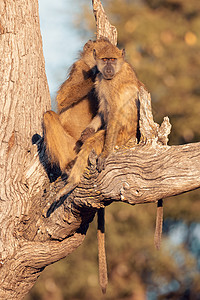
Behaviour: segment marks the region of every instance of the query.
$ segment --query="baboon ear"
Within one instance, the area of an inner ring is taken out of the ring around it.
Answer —
[[[125,55],[125,49],[122,49],[122,56],[124,59]]]
[[[96,61],[96,51],[97,50],[93,49],[93,56]]]
[[[86,51],[91,47],[94,42],[92,40],[88,40],[88,41],[84,46],[83,50]]]

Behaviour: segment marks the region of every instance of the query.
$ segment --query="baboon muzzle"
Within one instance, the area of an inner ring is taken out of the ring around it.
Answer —
[[[107,63],[106,67],[104,69],[103,74],[105,79],[112,79],[114,77],[115,73],[115,71],[113,67],[110,63]]]

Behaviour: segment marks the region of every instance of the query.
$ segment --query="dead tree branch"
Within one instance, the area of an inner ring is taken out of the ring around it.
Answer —
[[[116,26],[111,25],[106,15],[103,7],[100,0],[94,0],[92,1],[93,5],[93,12],[95,17],[96,23],[97,33],[96,31],[97,39],[98,39],[101,37],[105,37],[109,39],[111,43],[113,43],[115,46],[117,43],[117,31],[115,27]]]

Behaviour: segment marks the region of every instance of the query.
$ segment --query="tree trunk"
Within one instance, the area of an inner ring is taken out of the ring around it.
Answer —
[[[50,183],[45,169],[46,165],[45,154],[41,138],[42,132],[41,124],[43,113],[50,108],[50,97],[46,78],[39,23],[37,0],[4,0],[0,7],[2,17],[0,25],[1,38],[0,51],[1,61],[0,68],[0,80],[2,87],[0,92],[1,106],[0,165],[1,169],[0,178],[0,223],[1,227],[0,236],[0,299],[21,299],[26,295],[37,279],[44,267],[66,256],[77,248],[83,241],[89,224],[92,220],[98,208],[103,207],[114,201],[122,201],[132,204],[151,202],[156,202],[160,199],[200,187],[200,143],[190,145],[170,147],[166,145],[171,126],[167,117],[161,126],[154,123],[151,108],[151,101],[150,96],[145,90],[141,88],[139,100],[140,120],[140,143],[129,145],[129,148],[120,149],[108,157],[105,170],[99,174],[96,169],[96,158],[94,153],[90,155],[90,167],[85,173],[79,186],[68,196],[62,198],[59,202],[55,202],[56,191],[66,183],[60,177],[55,183]],[[108,21],[103,10],[100,0],[92,0],[97,24],[97,36],[107,36],[115,45],[116,41],[116,30]]]
[[[36,0],[23,1],[7,0],[1,2],[1,32],[0,55],[1,59],[0,70],[0,76],[1,88],[0,93],[1,105],[0,124],[1,122],[0,149],[1,153],[0,158],[1,173],[0,174],[0,201],[1,207],[0,222],[1,226],[0,251],[1,255],[0,274],[0,299],[20,299],[26,290],[32,286],[33,282],[29,281],[28,283],[18,279],[24,277],[26,272],[20,265],[20,259],[17,263],[16,257],[22,255],[23,242],[16,238],[15,233],[15,228],[22,216],[27,215],[31,204],[31,199],[35,193],[42,193],[42,186],[47,178],[42,166],[39,161],[37,153],[37,146],[32,146],[32,138],[36,133],[41,136],[42,132],[41,122],[44,111],[50,108],[50,96],[45,72],[45,68],[40,30],[38,10],[38,4]],[[14,267],[17,264],[23,274],[18,273]]]

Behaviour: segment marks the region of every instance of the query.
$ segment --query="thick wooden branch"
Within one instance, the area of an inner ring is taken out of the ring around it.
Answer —
[[[106,164],[106,169],[95,179],[93,178],[86,184],[94,187],[94,192],[92,196],[94,197],[94,206],[96,206],[96,199],[100,193],[104,200],[104,205],[109,200],[125,202],[131,204],[141,204],[149,202],[156,202],[161,199],[180,194],[200,187],[200,143],[195,143],[186,145],[176,146],[148,145],[137,145],[131,149],[114,153],[109,157]],[[85,190],[82,189],[75,192],[75,197],[81,201],[86,201],[89,193],[85,182]]]
[[[108,205],[113,201],[121,201],[132,205],[157,202],[158,200],[183,193],[200,187],[200,143],[177,146],[169,146],[150,144],[145,144],[135,145],[133,148],[120,150],[109,156],[106,162],[106,168],[99,174],[94,163],[85,173],[79,186],[60,204],[44,207],[45,217],[40,216],[36,223],[34,240],[63,239],[72,234],[81,226],[85,226],[92,220],[97,209]],[[55,190],[59,188],[61,183],[59,180],[54,186]],[[54,197],[52,197],[49,202],[54,203]],[[27,229],[27,236],[31,237],[28,229]],[[24,228],[22,234],[26,233]]]

